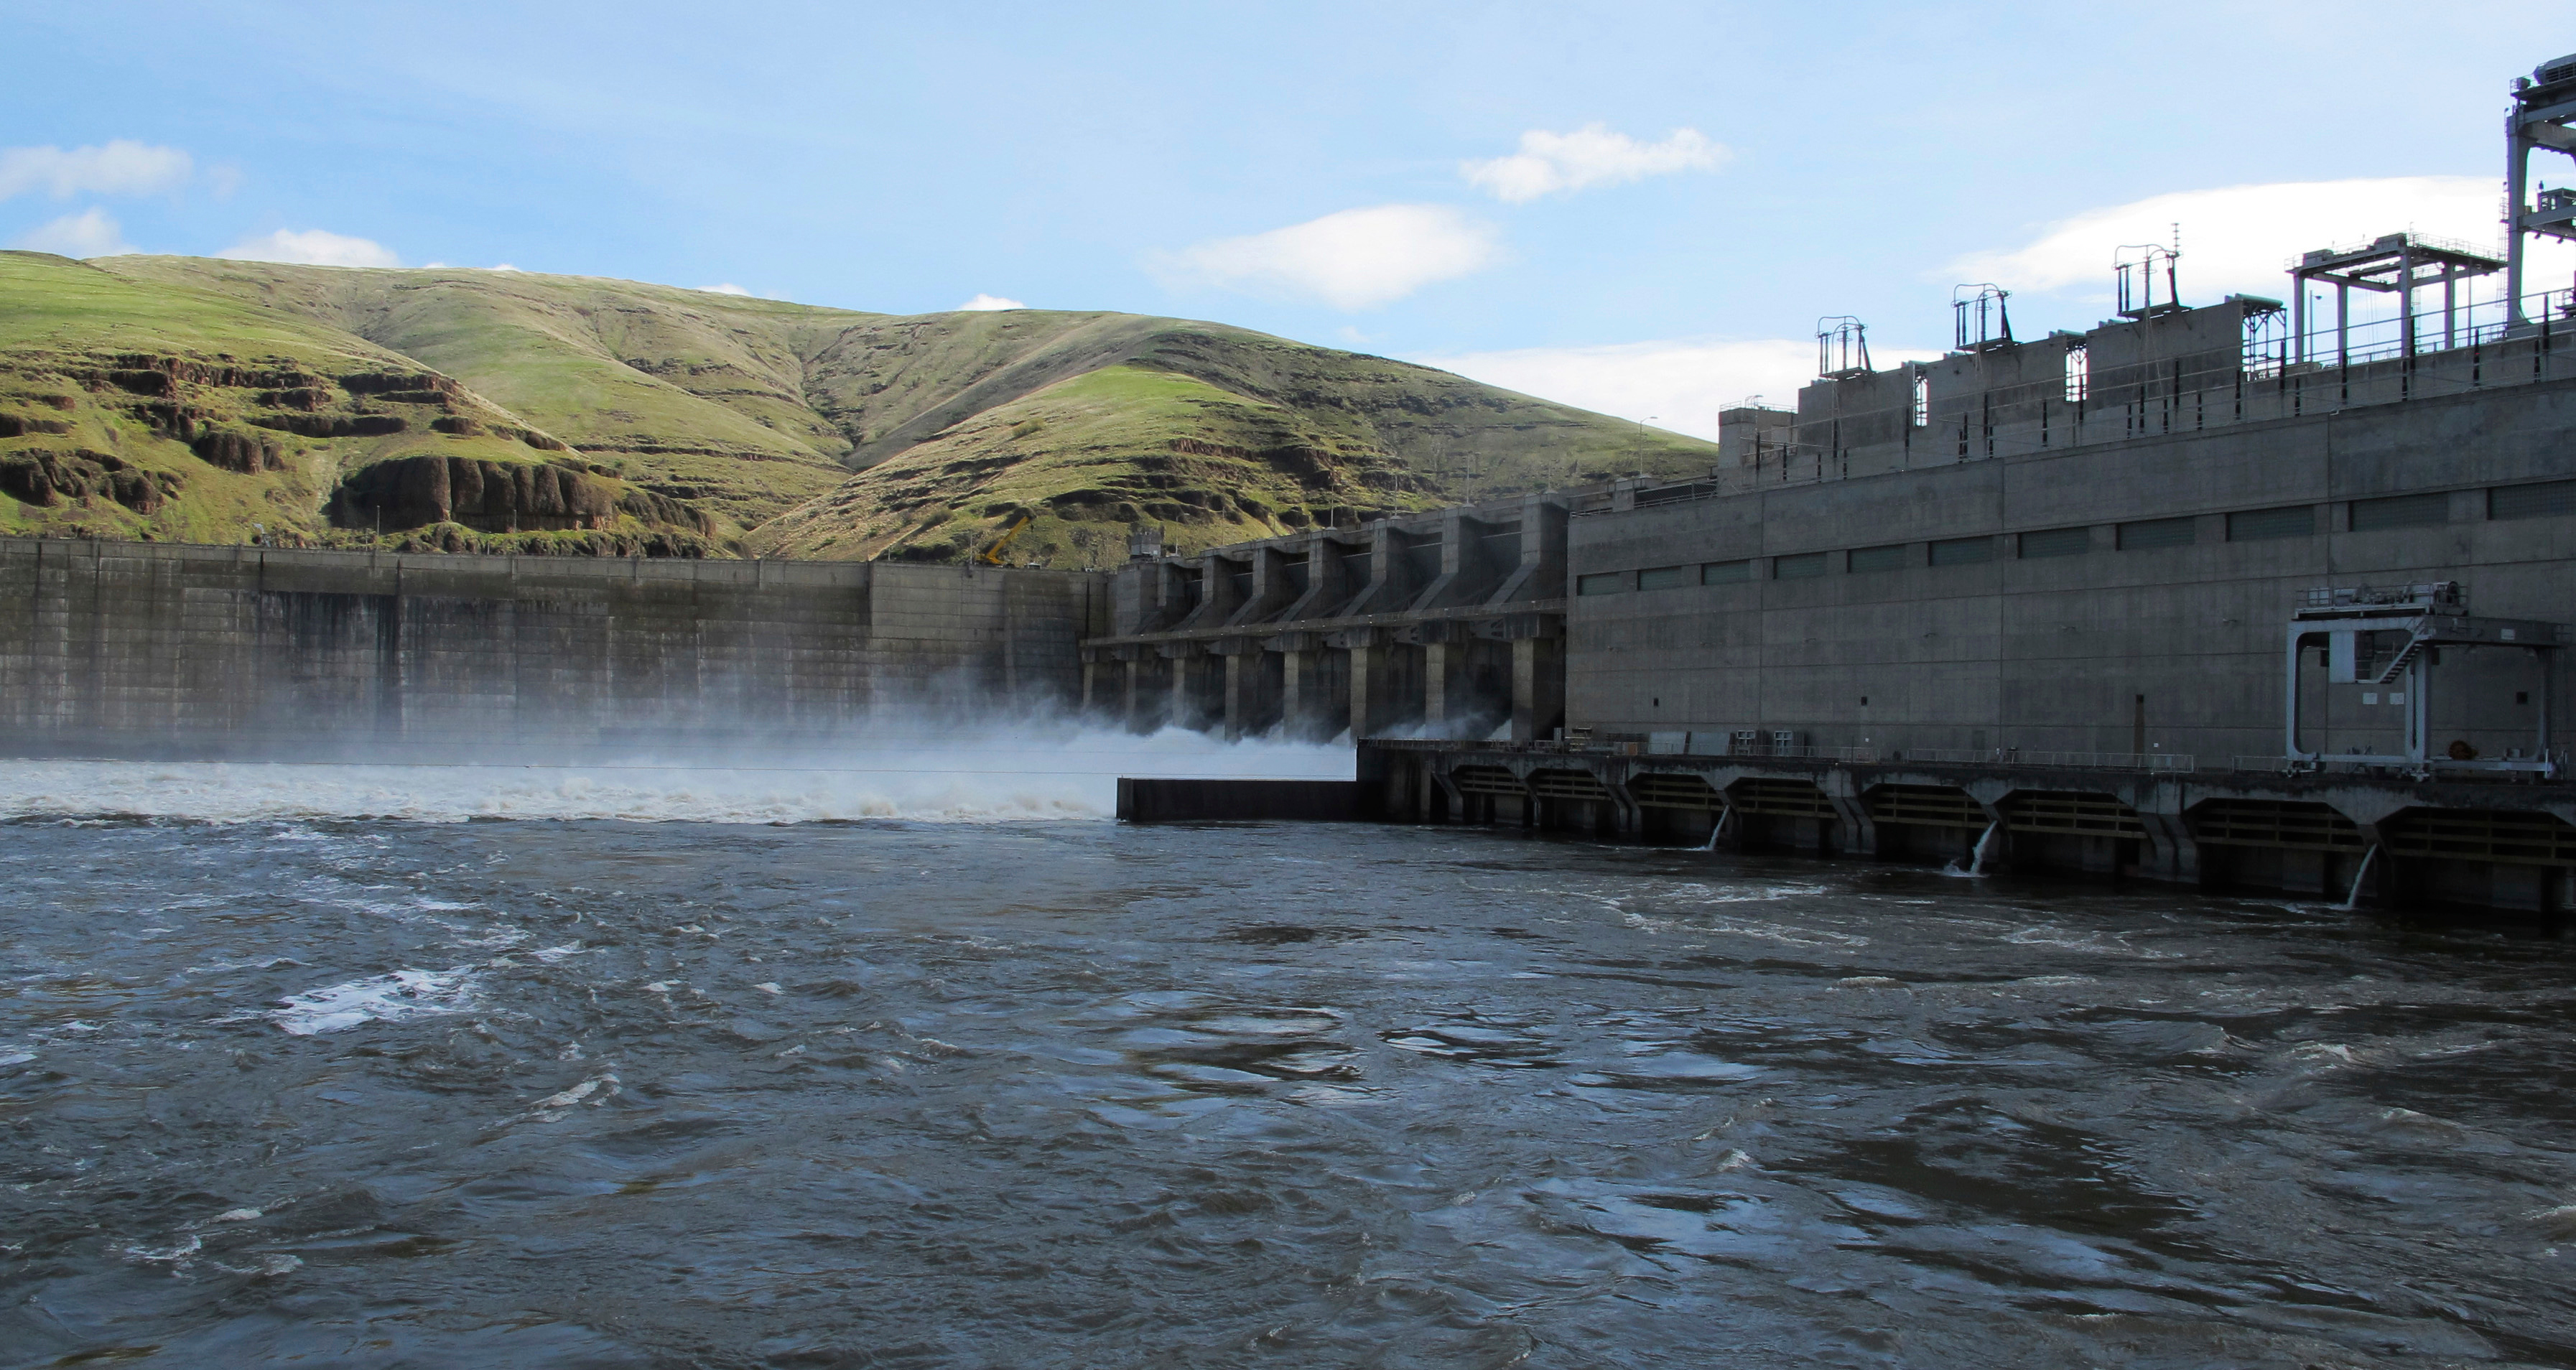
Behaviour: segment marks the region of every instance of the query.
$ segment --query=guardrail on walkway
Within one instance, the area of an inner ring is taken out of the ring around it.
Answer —
[[[1790,760],[1866,766],[1905,763],[1953,765],[1985,765],[2094,770],[2130,770],[2155,773],[2190,773],[2198,770],[2197,757],[2191,754],[2034,751],[2011,748],[1965,749],[1903,748],[1738,745],[1719,751],[1676,750],[1631,739],[1493,741],[1406,739],[1369,739],[1369,746],[1399,750],[1465,750],[1530,755],[1580,755],[1637,757],[1681,757],[1704,760]]]
[[[1900,754],[1902,760],[1938,764],[1973,764],[2097,770],[2127,770],[2186,773],[2198,770],[2196,756],[2190,754],[2142,753],[2107,753],[2056,751],[2025,751],[2017,748],[1977,749],[1906,748]]]

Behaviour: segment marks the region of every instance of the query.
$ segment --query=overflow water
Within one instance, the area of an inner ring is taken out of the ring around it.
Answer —
[[[0,763],[0,902],[9,926],[0,1037],[0,1364],[397,1366],[2432,1366],[2576,1364],[2571,954],[2556,943],[2397,925],[2315,904],[1943,877],[1933,870],[1614,846],[1467,829],[1275,824],[1127,827],[1100,818],[1115,772],[1323,774],[1347,752],[1236,751],[1166,738],[1157,757],[1016,757],[1027,773],[941,777],[877,756],[875,770],[176,766]]]

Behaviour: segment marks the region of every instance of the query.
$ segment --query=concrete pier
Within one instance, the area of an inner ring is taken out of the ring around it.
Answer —
[[[1884,758],[1649,755],[1548,744],[1532,746],[1393,741],[1364,745],[1360,772],[1374,812],[1393,821],[1523,826],[1645,842],[1772,850],[1966,865],[1986,832],[1988,868],[2076,872],[2196,886],[2266,889],[2338,902],[2356,892],[2363,901],[2460,903],[2557,915],[2576,911],[2576,785],[2406,778],[2381,771],[2188,771],[2159,766],[2155,757],[2099,758],[2119,765],[2026,765],[2007,758],[1970,762]]]
[[[1208,728],[1230,738],[1273,732],[1311,740],[1418,732],[1438,736],[1544,736],[1560,724],[1567,498],[1551,495],[1496,502],[1228,547],[1190,558],[1140,560],[1115,574],[1110,632],[1082,644],[1083,665],[1097,683],[1089,693],[1097,717],[1123,716],[1108,700],[1123,693],[1125,725],[1141,731],[1168,724]],[[1168,690],[1169,704],[1138,706],[1136,696]]]

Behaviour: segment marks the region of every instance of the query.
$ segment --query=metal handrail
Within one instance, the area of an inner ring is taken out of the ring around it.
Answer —
[[[2157,773],[2197,771],[2197,756],[2177,753],[2112,753],[2026,750],[2008,747],[1985,749],[1905,748],[1900,755],[1904,761],[1938,764],[1985,764],[2062,769],[2129,770]]]

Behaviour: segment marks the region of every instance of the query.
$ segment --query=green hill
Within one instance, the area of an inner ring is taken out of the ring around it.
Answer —
[[[1023,310],[892,317],[602,279],[466,270],[359,270],[141,256],[91,262],[0,252],[0,492],[0,530],[238,542],[254,531],[307,543],[566,552],[962,559],[1014,527],[1011,560],[1094,566],[1122,559],[1127,525],[1153,521],[1182,550],[1469,498],[1710,465],[1712,444],[1480,385],[1445,372],[1204,323],[1119,314]]]

